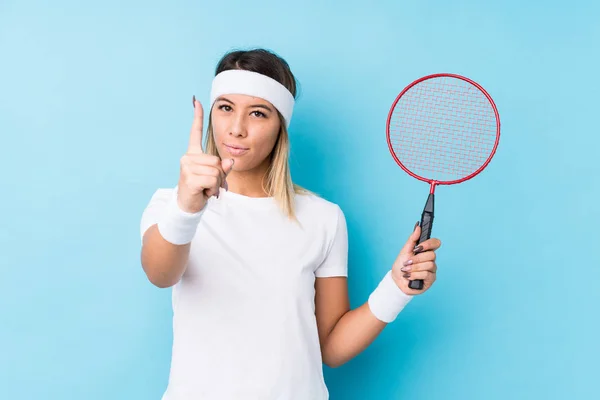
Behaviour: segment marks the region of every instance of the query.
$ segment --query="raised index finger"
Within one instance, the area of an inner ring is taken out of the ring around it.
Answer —
[[[193,122],[191,128],[189,141],[188,148],[188,153],[194,153],[196,154],[203,153],[202,145],[203,133],[203,109],[201,103],[195,99],[195,96],[193,96],[194,114]]]

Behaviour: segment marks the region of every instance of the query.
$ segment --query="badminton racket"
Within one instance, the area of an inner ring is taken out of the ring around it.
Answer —
[[[438,185],[454,185],[473,178],[486,168],[497,150],[500,134],[500,120],[496,106],[490,95],[477,83],[461,75],[443,73],[425,76],[412,82],[397,96],[390,109],[386,125],[386,133],[389,150],[396,163],[412,177],[429,184],[429,193],[421,215],[421,234],[417,245],[431,237],[434,214],[435,190]],[[409,288],[422,291],[423,280],[409,280]]]

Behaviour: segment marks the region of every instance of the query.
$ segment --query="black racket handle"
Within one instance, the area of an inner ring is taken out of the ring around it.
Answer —
[[[417,245],[431,238],[433,221],[434,217],[434,194],[430,193],[428,197],[424,208],[422,213],[420,225],[421,227],[421,234],[419,239]],[[410,289],[418,290],[422,290],[423,288],[424,281],[419,279],[420,280],[410,280],[408,285]]]

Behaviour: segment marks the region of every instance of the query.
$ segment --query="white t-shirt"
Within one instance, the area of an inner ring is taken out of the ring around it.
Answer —
[[[315,195],[296,195],[296,213],[299,224],[283,214],[273,198],[253,198],[222,190],[219,199],[212,197],[207,204],[190,250],[190,259],[184,277],[172,288],[173,320],[173,344],[169,384],[162,400],[324,400],[330,397],[323,378],[323,367],[315,315],[314,296],[315,277],[347,276],[348,239],[345,217],[339,206]],[[157,222],[175,189],[160,189],[153,196],[142,217],[141,233]]]

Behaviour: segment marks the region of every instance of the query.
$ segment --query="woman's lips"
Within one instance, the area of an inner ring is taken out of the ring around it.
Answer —
[[[230,145],[224,144],[224,145],[226,149],[231,155],[236,156],[240,156],[246,153],[249,149],[247,148],[242,147],[234,145]]]

